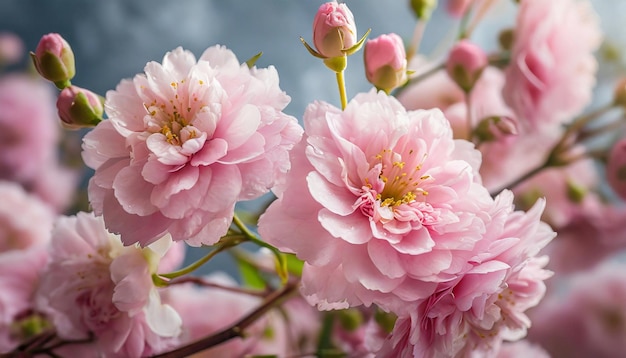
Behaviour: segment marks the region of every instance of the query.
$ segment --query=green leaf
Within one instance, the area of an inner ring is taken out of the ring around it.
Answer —
[[[299,259],[293,254],[284,254],[286,258],[286,263],[287,271],[290,273],[299,277],[301,277],[304,263],[305,262]]]
[[[258,268],[245,260],[237,259],[238,268],[239,268],[242,281],[243,285],[250,288],[257,289],[266,289],[266,282]]]

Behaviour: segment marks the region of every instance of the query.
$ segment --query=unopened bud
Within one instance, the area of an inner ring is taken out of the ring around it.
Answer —
[[[499,44],[502,50],[509,51],[512,49],[514,40],[514,30],[512,29],[505,29],[499,33],[498,40]]]
[[[626,138],[623,138],[614,145],[609,154],[607,166],[607,178],[608,182],[617,195],[626,200]]]
[[[410,7],[415,15],[419,20],[424,20],[424,21],[428,20],[435,9],[436,9],[438,1],[436,0],[410,0]]]
[[[85,127],[92,127],[96,125],[102,120],[103,112],[103,105],[99,96],[91,91],[73,85],[62,90],[57,100],[57,106],[59,117],[61,118],[63,126],[69,129],[77,129]]]
[[[473,0],[448,0],[446,8],[447,13],[453,17],[460,18],[465,15],[467,11]]]
[[[483,119],[479,122],[474,131],[474,134],[481,142],[486,141],[492,141],[499,140],[505,137],[518,135],[518,130],[517,121],[511,117],[503,116],[492,116]]]
[[[469,93],[481,75],[483,70],[489,64],[486,53],[481,48],[467,40],[461,40],[451,49],[446,65],[446,70],[451,79],[453,79],[462,90]]]
[[[374,85],[377,89],[382,90],[389,94],[391,90],[404,84],[407,80],[407,66],[406,53],[402,39],[396,34],[392,33],[390,34],[382,35],[366,42],[364,52],[364,60],[367,80]]]
[[[24,53],[24,47],[23,43],[19,37],[11,33],[5,32],[0,34],[0,65],[7,65],[14,64],[20,61]]]
[[[622,78],[618,83],[615,88],[613,102],[615,106],[620,106],[626,109],[626,78]]]
[[[357,31],[353,14],[345,4],[339,4],[333,1],[322,4],[319,8],[314,19],[313,28],[313,43],[319,54],[326,58],[331,58],[345,56],[345,50],[349,49],[357,43]]]
[[[58,33],[50,33],[42,37],[36,49],[35,53],[31,53],[34,65],[41,76],[54,83],[60,89],[70,86],[70,80],[74,77],[75,73],[74,55],[70,46]]]

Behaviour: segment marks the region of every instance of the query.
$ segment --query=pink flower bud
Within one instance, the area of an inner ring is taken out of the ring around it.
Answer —
[[[476,82],[480,77],[484,68],[488,65],[488,59],[486,54],[481,48],[467,40],[462,40],[455,45],[450,52],[446,65],[446,69],[448,74],[457,84],[462,89],[466,92],[470,92]]]
[[[515,119],[507,116],[492,116],[483,119],[479,122],[474,131],[475,136],[482,141],[489,141],[500,140],[506,137],[518,135],[518,124]]]
[[[70,129],[76,129],[84,127],[92,127],[96,125],[102,120],[103,110],[103,105],[98,95],[88,90],[73,85],[62,90],[58,98],[57,103],[58,114],[62,121],[63,126]]]
[[[335,2],[328,2],[321,5],[314,19],[313,28],[313,43],[319,54],[327,58],[341,57],[346,55],[343,51],[349,49],[357,43],[356,35],[357,31],[353,15],[346,5]]]
[[[4,32],[6,33],[0,33],[0,64],[13,64],[19,62],[23,55],[24,51],[24,46],[20,38],[14,34]]]
[[[70,80],[74,77],[75,73],[74,55],[70,46],[58,33],[50,33],[42,37],[36,49],[35,53],[31,55],[35,66],[40,75],[50,81],[55,83],[58,88],[62,89],[70,85]]]
[[[446,10],[449,15],[457,18],[461,18],[466,12],[468,8],[474,0],[447,0]]]
[[[379,36],[379,37],[366,42],[364,53],[364,57],[367,80],[379,89],[388,93],[393,89],[400,86],[406,82],[407,78],[406,70],[407,66],[406,54],[403,41],[397,34],[392,33]]]
[[[613,101],[614,105],[619,106],[626,108],[626,78],[622,78],[617,84],[614,91],[614,96]]]
[[[617,194],[622,198],[626,200],[626,138],[623,138],[614,145],[609,155],[607,167],[607,179],[610,185]]]

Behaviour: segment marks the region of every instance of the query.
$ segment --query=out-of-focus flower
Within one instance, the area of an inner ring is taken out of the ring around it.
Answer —
[[[176,337],[180,332],[180,318],[171,306],[161,303],[159,292],[152,282],[152,274],[156,273],[162,252],[154,251],[150,247],[142,249],[136,246],[124,247],[119,237],[106,231],[102,218],[81,212],[72,217],[60,217],[52,234],[49,264],[43,273],[37,295],[37,305],[53,322],[59,336],[65,339],[85,339],[90,333],[95,336],[94,351],[104,355],[143,356],[160,352],[177,344]]]
[[[102,120],[103,110],[103,104],[98,95],[88,90],[73,85],[63,89],[59,95],[57,101],[57,105],[58,113],[64,127],[71,129],[78,129],[84,127],[93,127]]]
[[[34,54],[30,53],[35,67],[42,77],[54,83],[58,88],[62,89],[70,85],[70,80],[75,76],[75,70],[74,55],[70,46],[60,34],[56,33],[49,33],[41,38]]]
[[[45,246],[49,241],[54,218],[52,210],[44,203],[36,197],[26,193],[20,185],[16,183],[5,181],[0,181],[0,223],[0,252],[28,249],[33,246]]]
[[[446,10],[448,14],[452,16],[457,18],[461,18],[465,14],[469,7],[475,0],[446,0]]]
[[[626,138],[623,138],[613,145],[609,155],[607,167],[607,179],[612,189],[621,197],[626,200]]]
[[[540,346],[532,343],[527,340],[522,340],[514,342],[504,342],[497,353],[496,358],[524,358],[528,357],[539,358],[550,358],[550,355]]]
[[[57,143],[59,135],[58,119],[54,105],[53,93],[46,83],[25,75],[12,74],[0,77],[0,125],[2,129],[0,133],[0,179],[18,182],[29,191],[38,196],[58,212],[63,212],[71,202],[78,179],[76,173],[60,165],[58,157]]]
[[[379,89],[388,93],[392,90],[404,84],[407,80],[407,65],[406,54],[403,41],[396,33],[382,35],[374,39],[368,40],[365,45],[364,52],[365,71],[367,80]]]
[[[488,64],[488,59],[486,54],[483,49],[468,40],[461,40],[453,46],[448,56],[446,63],[446,70],[448,74],[464,92],[469,93],[472,89],[484,70]]]
[[[340,4],[334,1],[322,4],[319,8],[315,16],[313,24],[313,42],[316,49],[322,57],[331,58],[346,56],[345,50],[351,49],[357,42],[357,31],[353,14],[345,4]]]
[[[601,35],[598,18],[589,1],[559,0],[552,1],[534,0],[521,0],[516,23],[510,63],[506,70],[505,99],[521,120],[535,127],[544,124],[562,124],[570,120],[590,102],[592,88],[595,83],[595,72],[598,66],[593,53],[600,45]]]
[[[517,340],[525,336],[530,321],[524,312],[539,303],[546,290],[544,282],[552,273],[543,269],[547,261],[547,257],[536,258],[537,252],[554,237],[554,232],[545,224],[539,221],[545,203],[541,202],[528,212],[512,212],[512,194],[506,191],[496,199],[499,208],[493,213],[497,216],[490,224],[488,232],[495,235],[480,243],[481,247],[469,261],[474,266],[457,280],[439,283],[433,295],[421,303],[417,310],[406,317],[401,316],[378,356],[385,357],[411,356],[422,357],[454,357],[480,353],[484,356],[494,356],[503,340]]]
[[[24,46],[22,40],[16,35],[12,33],[4,32],[0,32],[0,65],[8,65],[13,64],[19,62],[22,58],[24,54]]]
[[[33,320],[42,319],[34,311],[34,294],[37,288],[40,272],[46,264],[48,255],[44,247],[33,247],[25,250],[14,250],[0,253],[0,295],[0,353],[8,353],[25,340],[41,332],[36,331],[37,326]]]
[[[571,357],[575,358],[594,357],[621,358],[626,350],[626,342],[623,338],[626,334],[626,278],[624,274],[625,266],[621,263],[613,261],[605,263],[592,270],[575,275],[561,282],[559,289],[546,299],[532,314],[533,326],[529,332],[529,341],[539,344],[553,357]]]
[[[302,130],[295,118],[281,112],[291,99],[278,87],[278,76],[275,68],[259,69],[241,65],[233,53],[224,47],[215,46],[206,50],[197,62],[190,52],[178,48],[166,54],[162,64],[151,62],[146,65],[145,74],[138,75],[132,80],[123,80],[114,91],[108,91],[105,107],[109,119],[102,122],[84,138],[83,155],[86,163],[97,171],[89,184],[89,197],[96,214],[103,214],[108,230],[120,234],[126,246],[137,242],[145,247],[169,231],[175,241],[184,240],[193,245],[212,244],[225,234],[231,222],[236,201],[254,199],[267,192],[273,186],[277,174],[289,170],[288,150],[301,138]]]
[[[437,282],[451,280],[464,269],[476,243],[483,238],[493,200],[479,183],[480,156],[471,143],[462,140],[454,141],[448,122],[439,110],[407,112],[396,99],[380,92],[358,94],[343,111],[324,102],[317,102],[309,106],[304,116],[307,138],[291,152],[292,170],[288,173],[284,184],[275,191],[279,199],[272,204],[260,219],[259,232],[266,241],[282,250],[295,253],[306,262],[303,271],[303,292],[309,301],[323,310],[376,303],[386,310],[401,312],[406,309],[406,301],[413,302],[431,295]],[[292,235],[295,229],[300,235]]]
[[[518,134],[518,127],[517,122],[515,119],[505,116],[491,116],[481,120],[473,131],[474,135],[482,142],[487,141],[502,140],[509,136],[514,136]]]

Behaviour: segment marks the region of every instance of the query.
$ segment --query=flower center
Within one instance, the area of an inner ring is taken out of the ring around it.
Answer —
[[[380,171],[378,178],[383,184],[382,190],[378,190],[376,197],[381,206],[389,206],[393,207],[413,202],[420,196],[425,196],[429,193],[420,187],[421,183],[431,178],[429,175],[420,175],[422,164],[427,155],[425,153],[419,161],[414,150],[409,150],[403,160],[402,155],[389,149],[383,149],[380,153],[375,156],[372,166],[380,165]],[[368,183],[367,177],[365,182]]]

